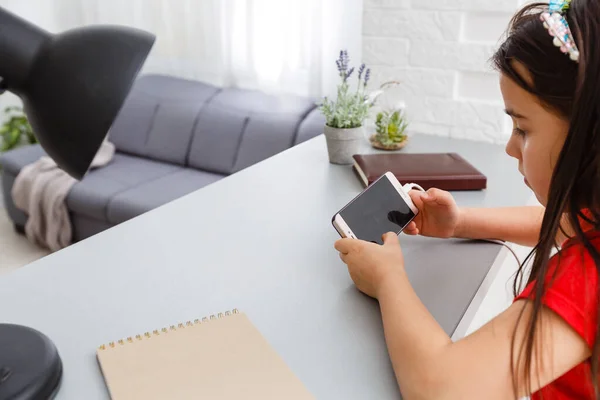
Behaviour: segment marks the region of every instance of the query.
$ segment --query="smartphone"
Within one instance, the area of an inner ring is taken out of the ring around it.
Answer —
[[[376,243],[383,244],[382,235],[388,232],[394,232],[398,234],[417,216],[418,210],[393,173],[387,172],[375,181],[332,217],[332,224],[342,238],[354,238]]]

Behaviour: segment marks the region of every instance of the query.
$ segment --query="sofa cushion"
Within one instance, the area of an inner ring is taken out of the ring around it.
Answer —
[[[112,227],[113,225],[106,221],[100,221],[90,217],[75,213],[71,213],[70,216],[72,225],[74,241],[80,241],[90,237],[99,233]]]
[[[317,105],[309,98],[286,94],[274,95],[255,90],[250,90],[235,88],[227,88],[220,91],[211,99],[210,103],[219,106],[251,112],[265,112],[291,114],[306,114]]]
[[[116,153],[112,161],[102,168],[91,170],[85,178],[75,184],[67,197],[67,207],[73,212],[80,214],[102,221],[106,221],[108,204],[113,197],[122,192],[152,180],[168,175],[182,168],[174,165],[123,154]]]
[[[223,89],[217,93],[201,111],[193,135],[187,165],[198,169],[226,174],[231,174],[259,162],[293,146],[295,142],[299,127],[304,118],[316,107],[310,99],[289,95],[275,96],[256,91],[236,89]]]
[[[248,116],[246,112],[216,105],[208,104],[200,114],[190,149],[188,165],[201,170],[230,175],[234,169],[241,138],[248,121]]]
[[[40,145],[36,143],[36,145],[25,146],[14,149],[0,155],[0,164],[4,170],[16,176],[17,176],[23,167],[36,161],[46,154]]]
[[[291,113],[282,113],[284,114],[265,112],[262,113],[254,112],[248,121],[239,145],[236,161],[232,172],[237,172],[255,164],[288,149],[293,146],[298,127],[304,115]]]
[[[145,75],[136,80],[130,93],[109,132],[109,138],[119,151],[160,161],[184,165],[186,160],[192,135],[199,113],[206,103],[220,90],[216,87],[195,81],[159,75]]]
[[[108,208],[108,221],[114,224],[120,223],[135,217],[208,185],[223,178],[223,175],[216,174],[190,169],[183,169],[178,171],[154,180],[144,183],[122,192],[114,196],[109,203]]]

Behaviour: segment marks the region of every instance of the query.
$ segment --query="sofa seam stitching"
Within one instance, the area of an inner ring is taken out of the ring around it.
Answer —
[[[191,152],[191,146],[194,140],[195,136],[194,134],[196,129],[199,122],[200,116],[206,107],[211,104],[213,99],[220,93],[222,92],[222,89],[219,89],[205,101],[199,109],[195,118],[194,123],[191,130],[190,139],[188,140],[188,144],[186,154],[184,160],[184,166],[189,167],[189,159]],[[194,169],[196,168],[191,167]]]
[[[144,143],[144,156],[147,157],[148,155],[147,146],[152,132],[156,121],[156,117],[161,104],[159,101],[154,108],[152,119],[151,123],[146,133],[146,137]]]
[[[297,124],[293,135],[291,145],[290,143],[290,148],[296,145],[297,143],[300,128],[310,114],[317,108],[316,106],[312,106],[311,108],[307,110],[305,114],[300,118]]]
[[[107,203],[104,208],[104,213],[105,219],[109,224],[113,224],[108,217],[108,209],[112,203],[115,197],[125,192],[136,188],[147,183],[150,183],[168,176],[185,169],[185,168],[181,167],[177,167],[176,166],[177,170],[170,172],[143,182],[141,182],[135,185],[119,191],[113,194],[109,199]]]
[[[231,169],[231,174],[235,173],[236,172],[235,168],[238,162],[240,153],[241,152],[242,142],[245,137],[248,124],[249,124],[250,118],[253,113],[251,112],[250,114],[245,117],[243,126],[241,132],[240,136],[238,139],[238,141]]]

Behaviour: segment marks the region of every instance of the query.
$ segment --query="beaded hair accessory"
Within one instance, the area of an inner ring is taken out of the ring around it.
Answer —
[[[579,52],[565,16],[570,6],[571,0],[549,0],[549,9],[541,14],[540,18],[543,22],[544,26],[548,31],[550,35],[554,37],[553,42],[556,47],[559,47],[562,52],[569,55],[570,59],[576,62],[579,62]]]

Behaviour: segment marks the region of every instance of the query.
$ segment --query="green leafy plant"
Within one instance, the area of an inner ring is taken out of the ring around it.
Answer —
[[[37,140],[29,123],[26,116],[20,107],[13,106],[5,108],[5,113],[7,117],[7,121],[0,127],[0,151],[5,152],[26,143],[31,144],[37,143]]]
[[[325,97],[319,107],[326,119],[326,125],[333,128],[348,129],[361,127],[368,115],[372,102],[370,98],[364,94],[370,77],[370,69],[366,69],[365,63],[361,65],[357,73],[358,77],[357,87],[355,91],[350,89],[349,80],[356,68],[349,68],[349,59],[347,51],[342,50],[336,63],[341,81],[337,88],[337,97],[335,101],[329,99]]]
[[[383,111],[378,113],[376,119],[376,140],[385,146],[391,146],[403,142],[408,137],[405,133],[408,126],[404,113],[400,110],[395,110],[393,111]]]

